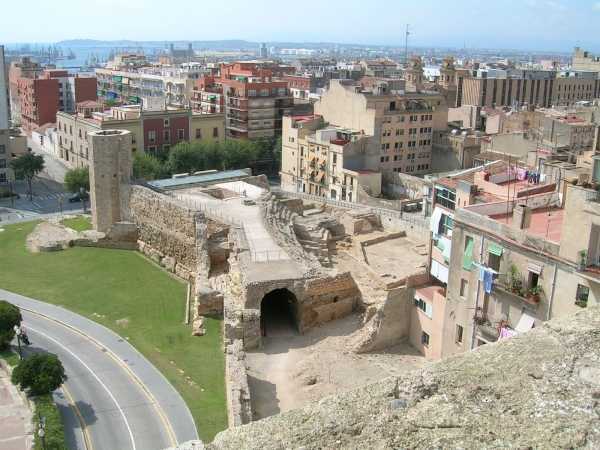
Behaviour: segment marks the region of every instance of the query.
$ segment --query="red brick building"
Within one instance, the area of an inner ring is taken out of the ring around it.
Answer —
[[[155,154],[160,151],[164,152],[168,152],[171,147],[181,142],[189,141],[190,137],[190,114],[188,110],[182,110],[178,111],[143,112],[142,120],[144,151],[150,153]]]
[[[57,111],[74,112],[77,104],[86,101],[95,101],[97,97],[96,77],[86,77],[72,76],[65,70],[47,70],[35,77],[20,77],[16,79],[18,101],[20,106],[20,122],[24,132],[29,135],[34,130],[43,125],[56,122],[56,115]]]
[[[20,102],[21,124],[23,130],[26,134],[30,135],[32,131],[45,124],[56,122],[56,114],[59,108],[59,83],[57,79],[49,78],[20,78],[17,82],[18,95]]]
[[[192,109],[203,114],[225,112],[225,127],[226,137],[237,139],[249,139],[272,138],[280,134],[283,115],[291,111],[293,107],[293,99],[284,77],[295,70],[292,66],[283,66],[270,62],[239,62],[231,64],[222,64],[220,68],[220,75],[207,75],[199,79],[193,93],[192,100]]]

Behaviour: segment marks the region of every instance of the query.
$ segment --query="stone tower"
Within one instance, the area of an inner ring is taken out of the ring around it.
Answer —
[[[132,139],[131,132],[124,130],[104,130],[89,133],[90,145],[90,166],[89,170],[92,218],[94,229],[101,232],[107,232],[114,223],[129,220],[129,195],[132,172],[132,160],[131,151]]]
[[[445,57],[440,69],[440,79],[439,84],[443,87],[447,89],[456,86],[456,69],[453,57]]]
[[[418,56],[416,56],[411,58],[408,66],[405,70],[405,77],[407,89],[418,92],[422,90],[423,86],[423,81],[424,75],[422,59]]]

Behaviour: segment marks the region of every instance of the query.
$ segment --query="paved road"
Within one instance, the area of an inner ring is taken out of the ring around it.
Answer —
[[[166,379],[140,354],[130,344],[108,329],[92,321],[64,309],[5,291],[0,289],[0,297],[19,306],[22,310],[25,325],[31,341],[30,351],[47,351],[57,354],[63,363],[69,378],[62,391],[55,394],[63,414],[69,444],[72,449],[117,450],[145,450],[162,449],[175,444],[198,438],[193,419],[183,400]]]

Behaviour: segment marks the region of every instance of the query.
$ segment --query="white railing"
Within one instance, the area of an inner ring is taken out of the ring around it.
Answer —
[[[208,205],[207,203],[188,197],[173,195],[174,198],[182,202],[188,207],[193,210],[203,212],[206,216],[210,218],[221,222],[227,224],[239,227],[242,227],[242,221],[237,218],[231,216],[224,213],[220,210],[218,208],[214,208]]]

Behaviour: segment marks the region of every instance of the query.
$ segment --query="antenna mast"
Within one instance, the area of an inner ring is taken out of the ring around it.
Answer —
[[[409,24],[406,24],[405,39],[404,59],[405,65],[408,65],[408,39],[410,34],[409,29]]]

